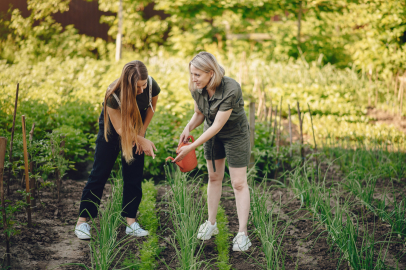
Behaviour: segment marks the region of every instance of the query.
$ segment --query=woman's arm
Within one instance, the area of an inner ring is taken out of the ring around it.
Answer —
[[[182,160],[190,151],[195,149],[210,139],[218,133],[223,127],[228,120],[232,112],[232,109],[231,109],[227,111],[220,111],[218,112],[214,121],[211,127],[206,130],[196,141],[189,145],[181,148],[180,149],[177,156],[174,160],[173,162],[177,162]]]
[[[158,95],[154,97],[152,97],[152,104],[153,110],[149,107],[147,110],[146,115],[143,126],[143,130],[141,131],[139,135],[143,137],[145,137],[145,133],[154,115],[154,113],[156,110],[157,101],[158,99]]]
[[[117,109],[113,109],[109,107],[107,107],[107,112],[114,129],[121,137],[121,111]]]
[[[116,109],[113,109],[109,107],[107,107],[107,112],[114,129],[115,129],[117,133],[121,136],[121,111]],[[154,150],[156,151],[155,145],[150,141],[144,138],[143,136],[137,135],[137,140],[141,149],[145,152],[146,155],[150,156],[155,157]],[[155,104],[156,106],[156,101]]]
[[[199,110],[197,105],[195,101],[194,103],[194,112],[195,112],[188,124],[185,127],[180,137],[178,146],[181,142],[187,143],[186,142],[188,141],[187,137],[188,138],[190,132],[202,124],[204,120],[204,116],[200,110]]]

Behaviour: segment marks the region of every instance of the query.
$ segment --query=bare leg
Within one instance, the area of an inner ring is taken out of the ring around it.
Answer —
[[[83,223],[87,222],[87,218],[85,217],[79,217],[78,221],[76,225],[77,226],[78,226]]]
[[[207,194],[208,214],[208,219],[213,226],[216,221],[217,210],[222,192],[222,181],[224,177],[225,163],[225,159],[221,159],[219,160],[215,160],[216,172],[213,171],[212,161],[207,159],[207,164],[209,175]]]
[[[135,222],[135,218],[132,218],[126,217],[126,220],[128,224],[129,225],[133,224]]]
[[[249,190],[247,182],[247,167],[239,168],[233,168],[229,167],[231,180],[235,195],[236,201],[237,212],[239,221],[239,232],[244,232],[247,236],[247,225],[250,207],[250,197]]]

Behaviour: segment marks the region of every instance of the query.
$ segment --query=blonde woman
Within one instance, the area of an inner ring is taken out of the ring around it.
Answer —
[[[143,179],[144,153],[149,156],[155,157],[154,151],[156,149],[153,143],[145,138],[145,133],[154,114],[160,89],[155,80],[149,76],[146,66],[140,61],[133,61],[126,64],[123,69],[120,78],[111,83],[107,90],[104,100],[103,109],[99,118],[99,130],[96,142],[93,167],[87,183],[83,191],[80,205],[79,218],[75,230],[77,237],[81,239],[91,239],[90,226],[86,223],[90,216],[94,218],[97,214],[97,207],[100,203],[104,187],[119,153],[121,149],[122,156],[121,158],[123,179],[123,187],[122,216],[126,218],[128,225],[126,229],[127,235],[142,236],[148,235],[148,231],[143,230],[135,220],[137,212],[142,196],[141,183]]]
[[[208,240],[213,235],[218,233],[216,217],[222,191],[222,181],[224,177],[225,163],[226,157],[229,165],[231,180],[235,195],[237,211],[239,222],[239,231],[233,241],[233,251],[246,251],[251,245],[247,232],[247,224],[250,206],[250,199],[247,181],[247,169],[250,154],[249,129],[247,118],[244,109],[244,103],[240,86],[234,79],[224,76],[225,72],[212,54],[205,52],[199,52],[189,64],[190,77],[189,86],[194,102],[194,115],[184,129],[180,137],[179,143],[186,140],[190,132],[204,122],[204,133],[192,144],[181,148],[174,162],[180,161],[192,150],[203,144],[209,174],[208,193],[208,220],[199,227],[198,238],[202,240]]]

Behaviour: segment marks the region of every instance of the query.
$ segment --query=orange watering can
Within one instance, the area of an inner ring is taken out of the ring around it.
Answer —
[[[181,161],[175,163],[179,166],[179,167],[182,172],[188,172],[194,169],[197,165],[197,160],[195,150],[193,150],[187,154]],[[191,142],[183,143],[183,142],[178,146],[177,150],[186,145],[192,144],[191,143]],[[187,139],[192,139],[192,143],[193,141],[194,143],[194,138],[193,136],[189,136]],[[165,160],[171,159],[173,162],[174,158],[173,157],[169,157]]]

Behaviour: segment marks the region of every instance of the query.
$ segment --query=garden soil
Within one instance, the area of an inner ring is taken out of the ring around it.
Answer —
[[[66,264],[84,264],[91,267],[89,248],[89,241],[79,240],[74,234],[74,227],[77,220],[80,199],[85,181],[64,180],[61,193],[61,203],[57,202],[54,191],[46,188],[41,192],[37,203],[37,207],[33,213],[33,228],[21,224],[16,226],[18,233],[11,237],[12,269],[83,269],[82,267]],[[288,224],[283,241],[283,249],[285,256],[285,269],[338,269],[350,269],[346,263],[340,263],[341,255],[336,249],[332,249],[327,240],[327,235],[322,226],[314,220],[310,212],[303,208],[299,200],[286,188],[271,187],[270,194],[273,201],[280,205],[274,210],[279,213],[282,224]],[[232,252],[231,247],[231,241],[238,230],[238,222],[234,194],[230,185],[226,183],[223,187],[221,203],[229,220],[228,227],[231,233],[229,250],[230,258],[230,263],[233,269],[264,269],[259,266],[265,262],[259,239],[254,235],[255,227],[250,223],[248,227],[251,236],[252,246],[248,253]],[[160,227],[157,232],[161,251],[157,264],[157,269],[175,269],[179,266],[176,260],[176,253],[170,242],[173,237],[173,227],[170,221],[168,205],[165,200],[169,187],[162,183],[158,188],[157,205],[159,209]],[[355,207],[352,212],[358,217],[364,217],[366,230],[373,231],[377,241],[393,241],[388,248],[387,262],[389,266],[396,267],[395,260],[400,254],[404,254],[406,250],[404,243],[394,236],[390,235],[390,229],[387,223],[381,221],[361,207]],[[215,265],[217,254],[214,238],[204,242],[202,259],[209,262],[209,269],[218,269]],[[327,171],[327,164],[322,164],[322,173],[326,173],[327,187],[343,180],[344,176],[337,167],[333,166]],[[406,178],[395,184],[387,195],[399,198],[406,193]],[[134,238],[123,254],[123,258],[130,254],[139,254],[139,247],[144,239]],[[383,193],[388,191],[388,179],[379,179],[376,186],[375,199],[380,199]],[[13,201],[22,199],[21,195],[15,191],[22,188],[16,184],[11,187],[12,195],[9,199]],[[5,250],[5,239],[2,227],[0,233],[0,258],[4,258]],[[399,269],[406,269],[406,255],[399,260]],[[27,222],[25,213],[17,213],[16,216],[21,223]],[[108,197],[112,187],[107,183],[103,196],[104,199]],[[118,235],[118,240],[125,236],[125,228],[121,225]],[[294,141],[298,139],[297,127],[293,126]],[[283,121],[283,125],[286,131],[288,125],[287,121]],[[343,191],[341,196],[345,197],[349,194]],[[115,269],[121,268],[120,262]]]

